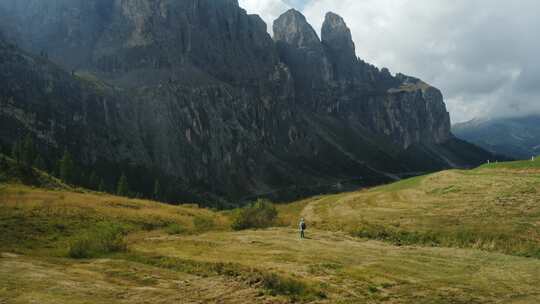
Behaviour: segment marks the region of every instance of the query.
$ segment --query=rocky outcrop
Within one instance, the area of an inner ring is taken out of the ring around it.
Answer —
[[[14,140],[13,133],[32,132],[47,145],[77,149],[81,161],[92,167],[99,159],[146,168],[177,178],[175,184],[199,193],[232,200],[266,194],[281,198],[323,191],[334,183],[371,184],[397,178],[401,173],[424,171],[469,163],[444,145],[454,141],[449,130],[449,117],[440,92],[420,80],[402,75],[392,76],[387,69],[381,70],[357,58],[350,31],[341,17],[331,13],[326,16],[321,40],[302,14],[294,10],[287,11],[274,24],[274,40],[269,36],[265,23],[257,16],[247,14],[235,0],[90,0],[0,0],[0,8],[17,21],[8,23],[2,18],[0,25],[17,44],[38,56],[30,56],[13,46],[1,63],[0,77],[8,81],[0,93],[3,131],[0,140],[7,144]],[[48,59],[69,71],[65,73]]]
[[[32,56],[23,52],[15,46],[0,38],[0,109],[0,139],[4,142],[11,142],[29,132],[40,142],[45,153],[62,152],[67,146],[84,163],[93,163],[102,157],[116,163],[129,158],[143,162],[147,159],[137,135],[139,131],[134,121],[135,114],[128,99],[118,91],[94,78],[74,77],[56,66],[41,56]]]
[[[317,38],[309,25],[299,12],[291,10],[282,15],[274,24],[275,38],[278,42],[281,58],[290,66],[296,85],[296,89],[299,102],[312,107],[314,111],[326,113],[345,121],[356,121],[373,132],[388,138],[405,149],[414,144],[427,143],[442,143],[450,139],[450,119],[441,94],[438,90],[416,79],[402,75],[392,76],[386,69],[380,70],[359,60],[355,54],[355,46],[349,29],[341,17],[332,13],[327,13],[322,30],[322,42]],[[298,41],[310,41],[309,44],[299,44]],[[310,38],[303,38],[308,33]]]
[[[300,12],[294,9],[291,9],[282,15],[275,21],[273,26],[274,30],[274,37],[276,41],[282,41],[297,48],[316,49],[321,48],[319,39],[315,31]]]
[[[325,46],[329,54],[328,55],[333,59],[334,77],[337,79],[345,79],[355,77],[354,64],[357,61],[355,47],[350,30],[343,19],[339,16],[330,12],[326,16],[322,27],[321,36],[322,42]]]

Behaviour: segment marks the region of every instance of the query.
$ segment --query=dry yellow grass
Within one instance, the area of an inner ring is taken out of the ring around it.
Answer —
[[[262,295],[260,291],[237,281],[225,279],[221,277],[202,277],[120,260],[101,259],[85,262],[63,260],[31,258],[9,254],[0,254],[0,303],[20,304],[18,303],[64,304],[101,303],[105,304],[116,303],[222,303],[232,304],[247,303],[279,303],[279,299]]]
[[[236,303],[277,303],[298,300],[316,303],[521,303],[540,304],[540,203],[540,172],[520,167],[491,167],[468,171],[451,170],[383,186],[354,192],[315,197],[278,207],[280,224],[285,227],[254,231],[231,232],[229,212],[216,212],[191,206],[171,206],[149,201],[128,199],[99,193],[44,190],[17,185],[0,185],[0,303]],[[102,221],[127,226],[127,253],[110,254],[99,259],[77,260],[65,258],[70,241]],[[295,227],[300,216],[308,221],[308,240],[299,240]]]
[[[306,218],[309,224],[320,229],[335,231],[343,231],[364,236],[398,241],[401,233],[405,242],[424,237],[423,241],[428,242],[435,241],[445,246],[457,246],[499,251],[505,253],[540,257],[540,174],[508,170],[479,169],[470,171],[446,171],[393,184],[362,191],[319,197],[297,203],[301,208],[290,206],[280,209],[284,220],[302,217]]]
[[[540,299],[540,286],[536,283],[540,275],[540,260],[509,256],[472,250],[445,248],[399,247],[376,241],[359,240],[346,234],[315,230],[310,231],[306,240],[299,240],[297,230],[283,228],[276,228],[267,230],[235,232],[214,232],[193,236],[158,236],[140,237],[130,245],[136,251],[184,259],[215,263],[220,262],[238,263],[244,266],[258,268],[307,281],[324,288],[328,295],[328,299],[318,301],[322,303],[538,303]]]
[[[216,230],[229,229],[229,219],[219,213],[193,206],[174,206],[143,200],[130,199],[99,193],[81,193],[66,191],[47,190],[17,185],[0,185],[0,228],[7,232],[0,235],[0,249],[28,253],[38,253],[42,250],[60,250],[51,254],[63,254],[71,237],[77,235],[101,222],[108,222],[121,224],[132,230],[153,230],[164,229],[173,224],[181,227],[184,233],[198,233],[208,229]],[[208,227],[200,227],[199,222],[205,222]]]

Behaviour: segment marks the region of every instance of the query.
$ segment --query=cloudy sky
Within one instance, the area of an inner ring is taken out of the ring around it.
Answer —
[[[319,32],[326,12],[332,11],[341,15],[351,28],[359,57],[380,67],[388,67],[393,73],[400,72],[419,77],[442,90],[454,123],[482,117],[515,116],[540,113],[540,37],[540,0],[503,1],[499,0],[239,0],[240,4],[251,13],[258,13],[267,21],[270,30],[273,20],[291,6],[303,12],[315,29]]]

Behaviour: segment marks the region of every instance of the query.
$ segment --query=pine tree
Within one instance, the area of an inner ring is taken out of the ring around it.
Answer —
[[[161,198],[161,187],[159,182],[160,181],[156,179],[154,185],[153,195],[153,199],[158,200],[162,199]]]
[[[91,171],[93,172],[91,173],[88,181],[88,187],[91,189],[97,190],[99,185],[100,180],[99,179],[95,171]]]
[[[8,163],[6,159],[5,159],[3,155],[0,155],[0,170],[2,170],[2,171],[6,169],[7,169],[8,165]]]
[[[120,196],[129,196],[130,192],[129,187],[128,180],[125,174],[123,173],[118,182],[117,188],[117,192],[116,194]]]
[[[75,172],[74,162],[68,150],[65,150],[64,154],[61,160],[60,161],[59,172],[61,180],[67,183],[73,183],[74,179]]]
[[[33,165],[35,167],[40,170],[45,171],[46,171],[47,167],[47,166],[44,160],[41,156],[42,155],[38,155],[35,159]]]
[[[18,141],[16,141],[13,145],[11,153],[12,158],[18,163],[20,163],[22,159],[22,146],[20,142]]]
[[[20,157],[25,166],[31,166],[33,165],[35,160],[36,160],[37,154],[35,146],[32,137],[28,134],[23,141],[20,148]]]
[[[107,192],[104,180],[102,179],[101,179],[98,187],[98,191],[101,192]]]

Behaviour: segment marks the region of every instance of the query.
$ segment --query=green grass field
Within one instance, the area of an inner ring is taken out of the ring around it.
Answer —
[[[62,186],[49,189],[31,187],[12,182],[0,184],[0,303],[332,303],[540,303],[540,168],[538,161],[491,164],[469,171],[450,170],[369,189],[305,199],[294,203],[278,206],[279,216],[276,227],[258,230],[231,231],[231,212],[216,212],[191,205],[172,206],[149,201],[129,199]],[[295,226],[301,216],[308,222],[308,239],[299,240]]]

